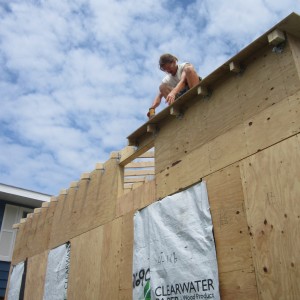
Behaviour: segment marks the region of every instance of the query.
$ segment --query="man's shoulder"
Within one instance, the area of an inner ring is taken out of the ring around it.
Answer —
[[[171,75],[169,74],[165,76],[162,80],[163,83],[169,83],[170,79],[171,79]]]
[[[179,68],[182,68],[183,69],[186,65],[190,65],[192,63],[187,62],[183,62],[183,63],[178,64]]]

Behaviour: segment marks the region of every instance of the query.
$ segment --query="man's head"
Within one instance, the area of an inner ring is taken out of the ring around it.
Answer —
[[[178,61],[177,57],[173,56],[172,54],[167,53],[162,55],[161,54],[159,61],[159,66],[162,71],[169,73],[173,75],[175,75],[177,70],[177,61]]]

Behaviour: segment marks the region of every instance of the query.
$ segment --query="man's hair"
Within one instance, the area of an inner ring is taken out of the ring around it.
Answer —
[[[177,57],[174,56],[174,55],[168,53],[161,55],[159,61],[159,66],[161,70],[165,64],[172,63],[174,61],[178,61]]]

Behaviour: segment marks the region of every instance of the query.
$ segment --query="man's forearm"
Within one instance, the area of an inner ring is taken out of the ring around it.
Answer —
[[[185,80],[180,80],[179,82],[173,90],[174,93],[177,94],[183,89],[186,87],[186,83]]]
[[[155,98],[151,107],[151,108],[155,108],[159,106],[161,102],[162,96],[160,92]]]

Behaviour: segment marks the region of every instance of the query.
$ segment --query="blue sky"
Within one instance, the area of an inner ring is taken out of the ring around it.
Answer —
[[[157,92],[157,88],[164,74],[157,68],[160,54],[167,52],[173,53],[182,61],[190,61],[202,77],[206,76],[251,42],[293,11],[300,13],[300,2],[293,0],[208,0],[188,1],[164,0],[160,1],[146,0],[137,1],[129,0],[31,0],[0,0],[0,172],[0,182],[6,184],[50,194],[57,195],[61,189],[69,187],[70,182],[79,180],[81,174],[93,170],[97,162],[105,162],[109,157],[110,152],[120,150],[127,145],[126,137],[146,121],[146,113]],[[159,109],[166,107],[164,102]]]

